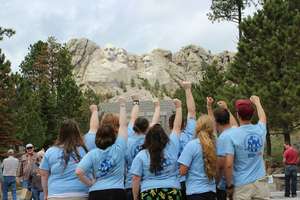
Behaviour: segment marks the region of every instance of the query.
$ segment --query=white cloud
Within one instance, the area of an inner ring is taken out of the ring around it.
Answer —
[[[0,46],[11,61],[13,65],[13,70],[17,70],[18,66],[28,51],[29,45],[34,43],[39,40],[46,40],[48,36],[54,36],[61,42],[67,42],[70,38],[85,37],[90,39],[102,46],[109,43],[125,48],[129,51],[140,54],[151,50],[158,47],[175,51],[186,45],[193,43],[216,52],[227,50],[234,51],[236,47],[237,35],[237,30],[234,24],[228,22],[211,24],[206,15],[209,10],[210,0],[163,0],[89,0],[85,1],[79,0],[29,0],[25,1],[13,0],[1,2],[0,25],[4,27],[10,27],[16,30],[17,34],[11,38],[0,43]]]

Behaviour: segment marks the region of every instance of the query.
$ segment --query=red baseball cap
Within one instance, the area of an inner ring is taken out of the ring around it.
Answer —
[[[254,110],[252,102],[248,99],[240,99],[235,102],[235,107],[237,112],[241,118],[245,120],[249,120],[251,119],[253,115],[255,110]]]

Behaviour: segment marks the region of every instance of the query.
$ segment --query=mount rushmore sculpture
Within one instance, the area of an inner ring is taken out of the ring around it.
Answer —
[[[173,92],[179,87],[178,82],[183,79],[189,80],[196,82],[202,78],[202,67],[215,61],[217,62],[220,70],[225,70],[226,66],[233,58],[234,54],[227,51],[213,56],[212,53],[194,45],[185,46],[179,51],[173,54],[170,50],[156,49],[149,53],[142,55],[137,55],[129,53],[124,48],[118,48],[110,44],[105,45],[102,49],[95,43],[87,39],[73,39],[66,43],[72,56],[72,64],[75,64],[74,74],[78,85],[85,89],[89,88],[102,95],[107,94],[112,97],[117,96],[121,94],[129,98],[132,93],[138,91],[145,100],[157,95],[158,90],[166,90],[168,94],[159,93],[163,96],[167,96]]]

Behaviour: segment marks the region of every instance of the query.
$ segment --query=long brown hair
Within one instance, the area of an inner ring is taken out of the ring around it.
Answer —
[[[145,140],[143,147],[143,148],[147,149],[150,155],[150,172],[152,173],[156,173],[162,170],[163,168],[164,155],[163,151],[169,141],[169,138],[160,124],[155,124],[155,125],[151,127],[146,135]]]
[[[73,156],[74,152],[76,158],[72,157],[78,161],[80,161],[81,157],[78,151],[77,147],[81,146],[87,153],[87,149],[81,136],[80,132],[79,127],[76,121],[71,119],[67,119],[63,121],[61,125],[59,134],[55,144],[57,146],[61,146],[63,149],[63,156],[65,167],[65,169],[71,156]]]
[[[117,114],[111,113],[105,113],[102,118],[100,124],[100,126],[111,125],[114,130],[115,134],[119,133],[118,132],[119,126],[119,116]]]
[[[207,115],[201,115],[197,121],[196,130],[196,134],[200,141],[202,148],[204,164],[205,171],[208,178],[210,180],[214,179],[216,176],[216,166],[217,160],[215,142],[214,127],[214,123],[212,119],[212,118]]]

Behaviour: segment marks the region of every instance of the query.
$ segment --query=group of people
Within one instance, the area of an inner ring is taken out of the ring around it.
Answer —
[[[266,179],[266,174],[263,157],[266,132],[266,115],[262,107],[259,97],[253,96],[249,99],[238,99],[235,104],[237,121],[224,101],[218,101],[215,109],[213,97],[207,97],[207,114],[200,114],[196,121],[196,106],[194,101],[190,82],[185,81],[181,83],[186,95],[187,119],[183,121],[182,110],[182,104],[180,100],[174,98],[175,112],[169,119],[170,134],[160,125],[160,105],[158,101],[153,102],[155,109],[151,123],[147,119],[139,116],[139,99],[136,95],[132,97],[132,107],[129,124],[127,120],[126,103],[122,97],[119,101],[120,115],[109,113],[100,116],[96,105],[90,105],[91,116],[89,132],[82,137],[77,123],[70,119],[63,121],[55,144],[46,151],[39,166],[39,173],[41,177],[43,199],[54,200],[126,200],[150,200],[154,199],[179,200],[184,199],[193,200],[236,199],[234,200],[269,199],[269,194]],[[257,124],[250,123],[256,110],[259,120]]]
[[[2,187],[1,187],[3,195],[2,200],[8,200],[8,191],[11,186],[12,193],[12,199],[17,200],[17,183],[20,183],[21,187],[31,191],[34,200],[44,199],[42,187],[41,183],[41,179],[39,166],[44,155],[44,151],[42,150],[36,153],[32,144],[26,144],[26,153],[19,159],[15,158],[15,153],[13,149],[9,149],[7,153],[8,157],[4,159],[1,165],[1,170],[3,178],[2,183]]]

